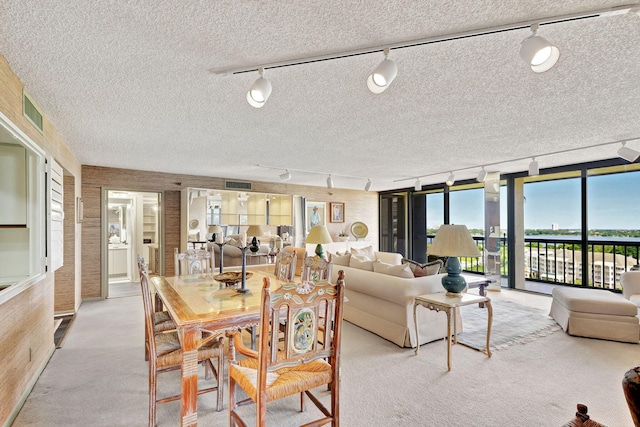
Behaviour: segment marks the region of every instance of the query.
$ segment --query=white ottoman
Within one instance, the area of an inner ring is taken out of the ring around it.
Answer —
[[[563,287],[555,287],[552,292],[553,299],[550,312],[550,316],[570,335],[633,343],[637,343],[640,339],[640,320],[638,316],[638,306],[626,299],[621,295],[606,290]]]

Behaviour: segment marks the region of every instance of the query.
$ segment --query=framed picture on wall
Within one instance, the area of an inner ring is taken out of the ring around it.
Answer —
[[[326,215],[326,202],[306,202],[306,233],[309,233],[312,227],[316,225],[326,225],[325,215]]]
[[[344,223],[345,205],[344,203],[336,203],[332,202],[331,204],[330,202],[330,222],[337,223]]]

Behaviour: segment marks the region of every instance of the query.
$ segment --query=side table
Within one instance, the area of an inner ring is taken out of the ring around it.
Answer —
[[[416,313],[418,305],[432,310],[445,312],[447,316],[447,356],[448,370],[451,371],[451,319],[453,315],[453,331],[454,343],[457,344],[457,329],[455,311],[456,308],[466,305],[484,303],[486,307],[488,315],[488,322],[486,338],[486,348],[483,352],[489,357],[491,357],[490,342],[490,336],[492,324],[492,308],[490,298],[466,293],[462,293],[458,295],[449,295],[446,293],[436,293],[417,296],[414,303],[414,323],[416,331],[416,338],[417,346],[414,355],[418,355],[420,346],[419,331]]]

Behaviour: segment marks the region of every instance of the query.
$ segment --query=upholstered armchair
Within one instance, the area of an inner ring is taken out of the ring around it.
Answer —
[[[620,282],[622,287],[623,296],[630,301],[634,303],[640,307],[640,271],[629,271],[622,274],[620,278]]]

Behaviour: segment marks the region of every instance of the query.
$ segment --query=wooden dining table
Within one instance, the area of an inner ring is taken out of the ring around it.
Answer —
[[[274,267],[270,266],[268,270],[264,268],[255,268],[247,270],[253,274],[246,282],[247,293],[238,293],[234,287],[228,287],[214,279],[215,274],[209,275],[192,275],[165,277],[161,276],[152,276],[151,281],[166,310],[175,322],[183,351],[181,385],[182,393],[180,426],[197,426],[198,374],[198,348],[209,333],[222,333],[240,328],[250,327],[259,325],[262,286],[264,277],[269,277],[271,281],[271,289],[278,289],[282,284],[271,271]]]

